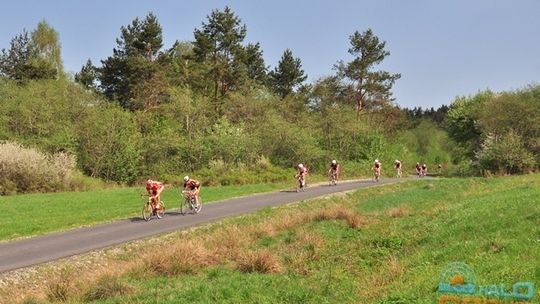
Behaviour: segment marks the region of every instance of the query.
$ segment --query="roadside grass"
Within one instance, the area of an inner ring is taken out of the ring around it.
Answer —
[[[75,277],[70,282],[74,291],[66,301],[75,303],[86,302],[92,290],[106,290],[103,297],[94,297],[93,303],[368,303],[376,304],[438,303],[438,295],[436,291],[442,271],[451,262],[465,262],[473,268],[479,285],[504,284],[508,287],[517,282],[530,281],[538,287],[533,303],[540,303],[540,179],[540,175],[484,179],[479,178],[459,179],[419,180],[361,190],[341,196],[315,200],[274,208],[267,208],[253,214],[228,219],[187,232],[181,232],[160,237],[167,241],[135,250],[109,261],[101,268],[94,264],[87,277],[114,276],[119,287],[99,286],[103,280]],[[37,293],[29,296],[39,299],[44,295]],[[53,275],[46,281],[55,281]],[[124,269],[113,273],[111,269]]]
[[[141,210],[148,197],[140,197],[140,193],[146,193],[143,187],[135,188],[115,188],[84,192],[70,192],[39,194],[30,194],[10,196],[0,196],[0,220],[0,241],[43,234],[122,219],[141,216]],[[292,187],[291,183],[279,183],[275,184],[263,184],[232,186],[203,187],[201,194],[204,203],[209,203],[230,198]],[[167,187],[162,194],[162,199],[166,204],[167,210],[179,208],[181,198],[179,188]]]

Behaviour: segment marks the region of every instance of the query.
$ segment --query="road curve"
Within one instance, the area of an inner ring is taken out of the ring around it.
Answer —
[[[175,231],[218,220],[227,217],[253,212],[268,206],[275,206],[313,198],[329,194],[377,185],[395,183],[396,179],[385,179],[376,184],[370,181],[344,182],[332,187],[327,185],[308,187],[305,192],[286,191],[274,192],[226,200],[210,204],[204,206],[200,214],[194,215],[189,214],[184,216],[173,210],[169,212],[161,219],[152,218],[148,223],[140,218],[133,218],[86,228],[81,228],[63,232],[54,233],[43,236],[0,244],[0,273],[30,266],[120,244],[129,241],[140,239],[154,235]]]

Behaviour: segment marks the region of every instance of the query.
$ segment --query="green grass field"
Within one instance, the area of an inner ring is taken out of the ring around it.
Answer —
[[[142,207],[147,198],[139,196],[145,192],[144,187],[137,188],[115,188],[96,191],[82,192],[72,192],[41,194],[34,194],[10,196],[0,196],[0,214],[5,215],[0,218],[0,241],[23,237],[45,234],[50,232],[57,231],[120,219],[141,216]],[[234,197],[286,188],[293,186],[286,184],[259,184],[253,185],[210,187],[203,187],[201,194],[204,203],[208,203]],[[178,188],[166,188],[162,194],[162,198],[168,209],[178,208],[181,200]]]
[[[535,283],[537,290],[532,303],[540,303],[540,175],[523,176],[486,179],[477,178],[461,179],[417,180],[394,185],[361,190],[345,196],[313,201],[272,209],[267,209],[252,215],[226,220],[220,224],[194,231],[189,239],[207,251],[216,249],[215,254],[224,258],[200,262],[207,266],[171,261],[177,268],[167,268],[166,264],[151,268],[134,268],[118,278],[127,287],[128,295],[114,298],[114,289],[106,298],[92,303],[357,303],[395,304],[414,303],[438,303],[437,287],[441,273],[450,262],[464,262],[473,268],[478,285],[503,284],[510,286],[517,282],[529,281]],[[364,224],[356,228],[346,221],[316,217],[294,221],[309,212],[337,208],[353,210],[363,219]],[[244,252],[265,252],[274,257],[275,271],[265,270],[246,271],[242,266]],[[227,230],[244,232],[229,239]],[[207,240],[215,234],[219,242],[213,244]],[[177,265],[190,265],[187,269]]]

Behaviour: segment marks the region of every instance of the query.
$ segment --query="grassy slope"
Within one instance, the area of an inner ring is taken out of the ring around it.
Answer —
[[[531,281],[540,286],[540,175],[486,179],[458,179],[426,180],[364,190],[339,198],[313,201],[308,204],[262,211],[254,215],[228,220],[224,224],[196,231],[191,235],[195,243],[232,225],[250,231],[265,221],[283,221],[285,212],[292,214],[338,205],[358,211],[368,219],[368,224],[359,229],[352,229],[344,221],[336,220],[312,221],[298,225],[287,226],[276,233],[259,233],[259,239],[251,242],[243,250],[268,250],[277,256],[284,270],[279,273],[245,273],[238,271],[234,261],[208,267],[189,275],[126,275],[121,279],[136,287],[137,292],[129,297],[106,299],[98,303],[211,303],[215,302],[292,303],[304,302],[317,303],[436,303],[438,297],[436,289],[441,272],[448,263],[456,261],[466,262],[474,269],[478,283],[482,285],[503,283],[507,286],[520,281]],[[539,291],[532,303],[540,303]]]
[[[6,240],[21,237],[44,234],[49,232],[84,226],[124,218],[140,216],[140,212],[146,199],[138,195],[144,192],[144,188],[114,188],[104,190],[85,192],[72,192],[41,194],[34,194],[11,196],[0,196],[0,219],[0,240]],[[202,198],[205,203],[250,194],[264,192],[284,188],[288,186],[284,184],[259,184],[255,185],[213,187],[204,187],[202,191]],[[178,208],[180,197],[178,188],[166,188],[162,195],[168,209]]]

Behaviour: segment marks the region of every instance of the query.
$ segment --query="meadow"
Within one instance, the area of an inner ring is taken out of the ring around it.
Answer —
[[[329,198],[306,201],[277,208],[268,208],[256,213],[229,219],[188,232],[180,232],[160,237],[162,242],[152,242],[152,251],[140,246],[110,257],[105,266],[87,269],[85,278],[75,277],[71,271],[51,272],[45,284],[25,303],[44,303],[56,301],[102,303],[369,303],[377,304],[436,303],[441,295],[437,291],[442,272],[450,262],[464,262],[474,270],[477,285],[503,284],[510,286],[517,282],[531,282],[538,286],[540,280],[540,174],[514,177],[419,180],[361,190]],[[531,303],[540,303],[540,296],[537,291]]]

